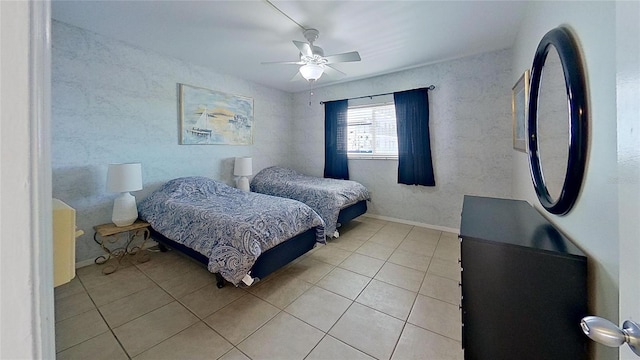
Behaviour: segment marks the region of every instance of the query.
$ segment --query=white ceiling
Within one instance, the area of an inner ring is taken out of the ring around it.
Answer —
[[[73,1],[54,0],[52,7],[53,18],[164,55],[182,59],[194,64],[209,67],[220,73],[228,74],[289,92],[307,90],[311,87],[305,80],[289,81],[297,72],[297,65],[261,65],[261,62],[299,60],[299,53],[291,40],[305,41],[301,28],[263,0],[242,1]],[[511,47],[528,4],[523,1],[285,1],[272,0],[273,4],[302,26],[320,30],[320,37],[314,44],[323,48],[326,56],[356,50],[361,54],[362,62],[335,64],[336,68],[348,75],[341,79],[331,79],[325,74],[312,87],[370,77],[441,61]]]

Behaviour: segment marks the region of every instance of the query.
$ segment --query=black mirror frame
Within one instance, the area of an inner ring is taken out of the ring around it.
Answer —
[[[588,120],[587,91],[582,60],[580,56],[579,49],[573,36],[567,28],[559,27],[551,30],[542,38],[536,51],[532,67],[528,117],[528,128],[529,160],[531,176],[536,193],[540,202],[545,209],[551,213],[559,215],[564,215],[568,213],[575,203],[580,191],[584,175],[587,155],[588,135]],[[555,47],[561,60],[565,81],[569,110],[569,143],[567,169],[561,192],[557,199],[552,199],[547,189],[544,178],[538,150],[537,127],[538,121],[537,116],[538,98],[544,65],[550,46]]]

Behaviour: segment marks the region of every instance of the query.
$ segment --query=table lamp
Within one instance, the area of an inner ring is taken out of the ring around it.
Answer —
[[[249,182],[247,176],[252,175],[252,157],[236,157],[234,167],[234,175],[239,177],[236,183],[238,189],[245,191],[249,191],[250,189]]]
[[[107,190],[111,192],[119,192],[121,193],[114,201],[112,216],[112,221],[116,226],[121,227],[130,225],[134,223],[138,216],[136,201],[135,197],[128,192],[133,191],[137,191],[142,189],[141,163],[125,163],[123,164],[109,164],[107,176]]]

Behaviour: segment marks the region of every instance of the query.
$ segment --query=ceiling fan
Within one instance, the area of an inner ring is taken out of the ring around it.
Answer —
[[[331,64],[343,62],[353,62],[361,60],[359,53],[355,51],[339,54],[325,56],[322,48],[312,45],[318,38],[320,32],[316,29],[304,29],[304,36],[308,42],[294,41],[293,42],[300,52],[300,57],[299,61],[264,62],[261,64],[287,64],[300,65],[299,72],[291,81],[296,80],[299,74],[306,80],[310,82],[316,81],[325,73],[335,77],[345,76],[346,74],[332,67]]]

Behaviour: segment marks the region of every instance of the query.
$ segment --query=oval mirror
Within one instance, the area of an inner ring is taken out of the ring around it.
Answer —
[[[587,127],[588,115],[585,80],[582,63],[576,43],[568,29],[560,27],[548,32],[539,43],[532,66],[528,120],[529,164],[535,191],[543,207],[551,213],[562,215],[570,211],[578,197],[584,175],[587,147]]]

